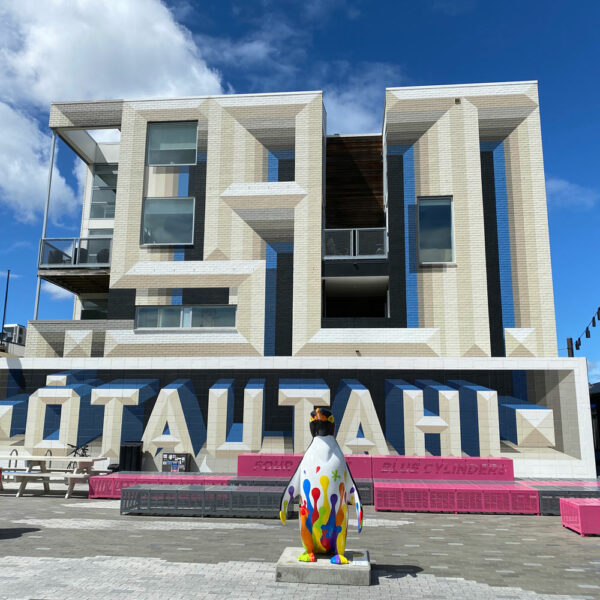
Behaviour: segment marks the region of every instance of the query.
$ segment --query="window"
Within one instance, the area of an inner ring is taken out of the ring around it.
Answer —
[[[418,252],[420,264],[431,264],[450,263],[454,262],[453,243],[453,234],[452,197],[438,197],[434,198],[418,198]]]
[[[136,328],[235,328],[237,306],[233,305],[202,305],[200,306],[140,306],[136,308]]]
[[[85,299],[81,301],[81,320],[85,320],[108,319],[108,299]]]
[[[194,198],[177,198],[148,198],[144,199],[141,243],[147,245],[193,245],[194,211],[195,202]]]
[[[104,238],[113,237],[113,229],[109,229],[107,228],[105,229],[89,229],[88,232],[88,237],[102,237]]]
[[[103,219],[114,218],[117,183],[118,166],[114,164],[98,164],[94,166],[94,176],[92,186],[92,194],[90,212],[90,218],[95,219]]]
[[[152,166],[183,165],[196,165],[197,137],[197,121],[189,122],[149,123],[147,139],[147,165]]]

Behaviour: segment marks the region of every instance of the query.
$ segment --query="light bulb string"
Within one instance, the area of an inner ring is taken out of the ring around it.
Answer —
[[[593,326],[594,321],[596,320],[600,321],[600,306],[595,313],[579,335],[576,339],[576,344],[580,346],[582,337],[585,337],[586,332],[588,332],[591,325]],[[577,349],[579,348],[574,348]]]

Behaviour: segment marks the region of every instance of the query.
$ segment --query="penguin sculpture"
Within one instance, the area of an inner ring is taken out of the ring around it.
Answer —
[[[280,518],[285,525],[288,508],[296,496],[300,495],[300,530],[304,553],[299,556],[299,560],[305,562],[316,562],[315,554],[323,554],[330,555],[332,564],[344,564],[348,563],[345,553],[348,517],[348,502],[354,502],[358,520],[358,532],[361,533],[363,522],[363,510],[358,491],[342,452],[334,436],[335,427],[334,418],[330,411],[318,408],[311,412],[310,429],[313,439],[305,453],[296,471],[285,488],[281,501]]]

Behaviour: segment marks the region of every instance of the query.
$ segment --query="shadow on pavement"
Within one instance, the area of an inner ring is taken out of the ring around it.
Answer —
[[[41,528],[14,528],[0,529],[0,540],[14,539],[20,537],[25,534],[41,531]]]
[[[409,576],[414,577],[424,570],[420,567],[415,565],[394,565],[378,564],[373,566],[371,576],[371,585],[377,585],[380,583],[380,579],[398,579]]]

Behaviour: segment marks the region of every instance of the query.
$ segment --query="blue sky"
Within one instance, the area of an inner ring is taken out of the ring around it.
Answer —
[[[600,304],[598,233],[600,229],[600,187],[597,176],[600,152],[599,79],[598,75],[600,3],[596,2],[437,0],[375,2],[336,0],[211,2],[136,0],[86,2],[82,0],[0,0],[0,193],[0,217],[3,234],[0,249],[0,285],[4,285],[6,268],[13,272],[6,321],[24,323],[33,316],[37,246],[40,237],[50,143],[47,121],[49,101],[324,89],[330,132],[360,133],[380,130],[385,87],[537,79],[539,84],[559,348],[564,348],[566,336],[578,337]],[[49,236],[77,235],[80,212],[77,172],[69,149],[59,144]],[[41,296],[40,319],[70,318],[72,299],[60,290],[47,287]],[[576,355],[588,356],[592,381],[600,380],[600,325]]]

